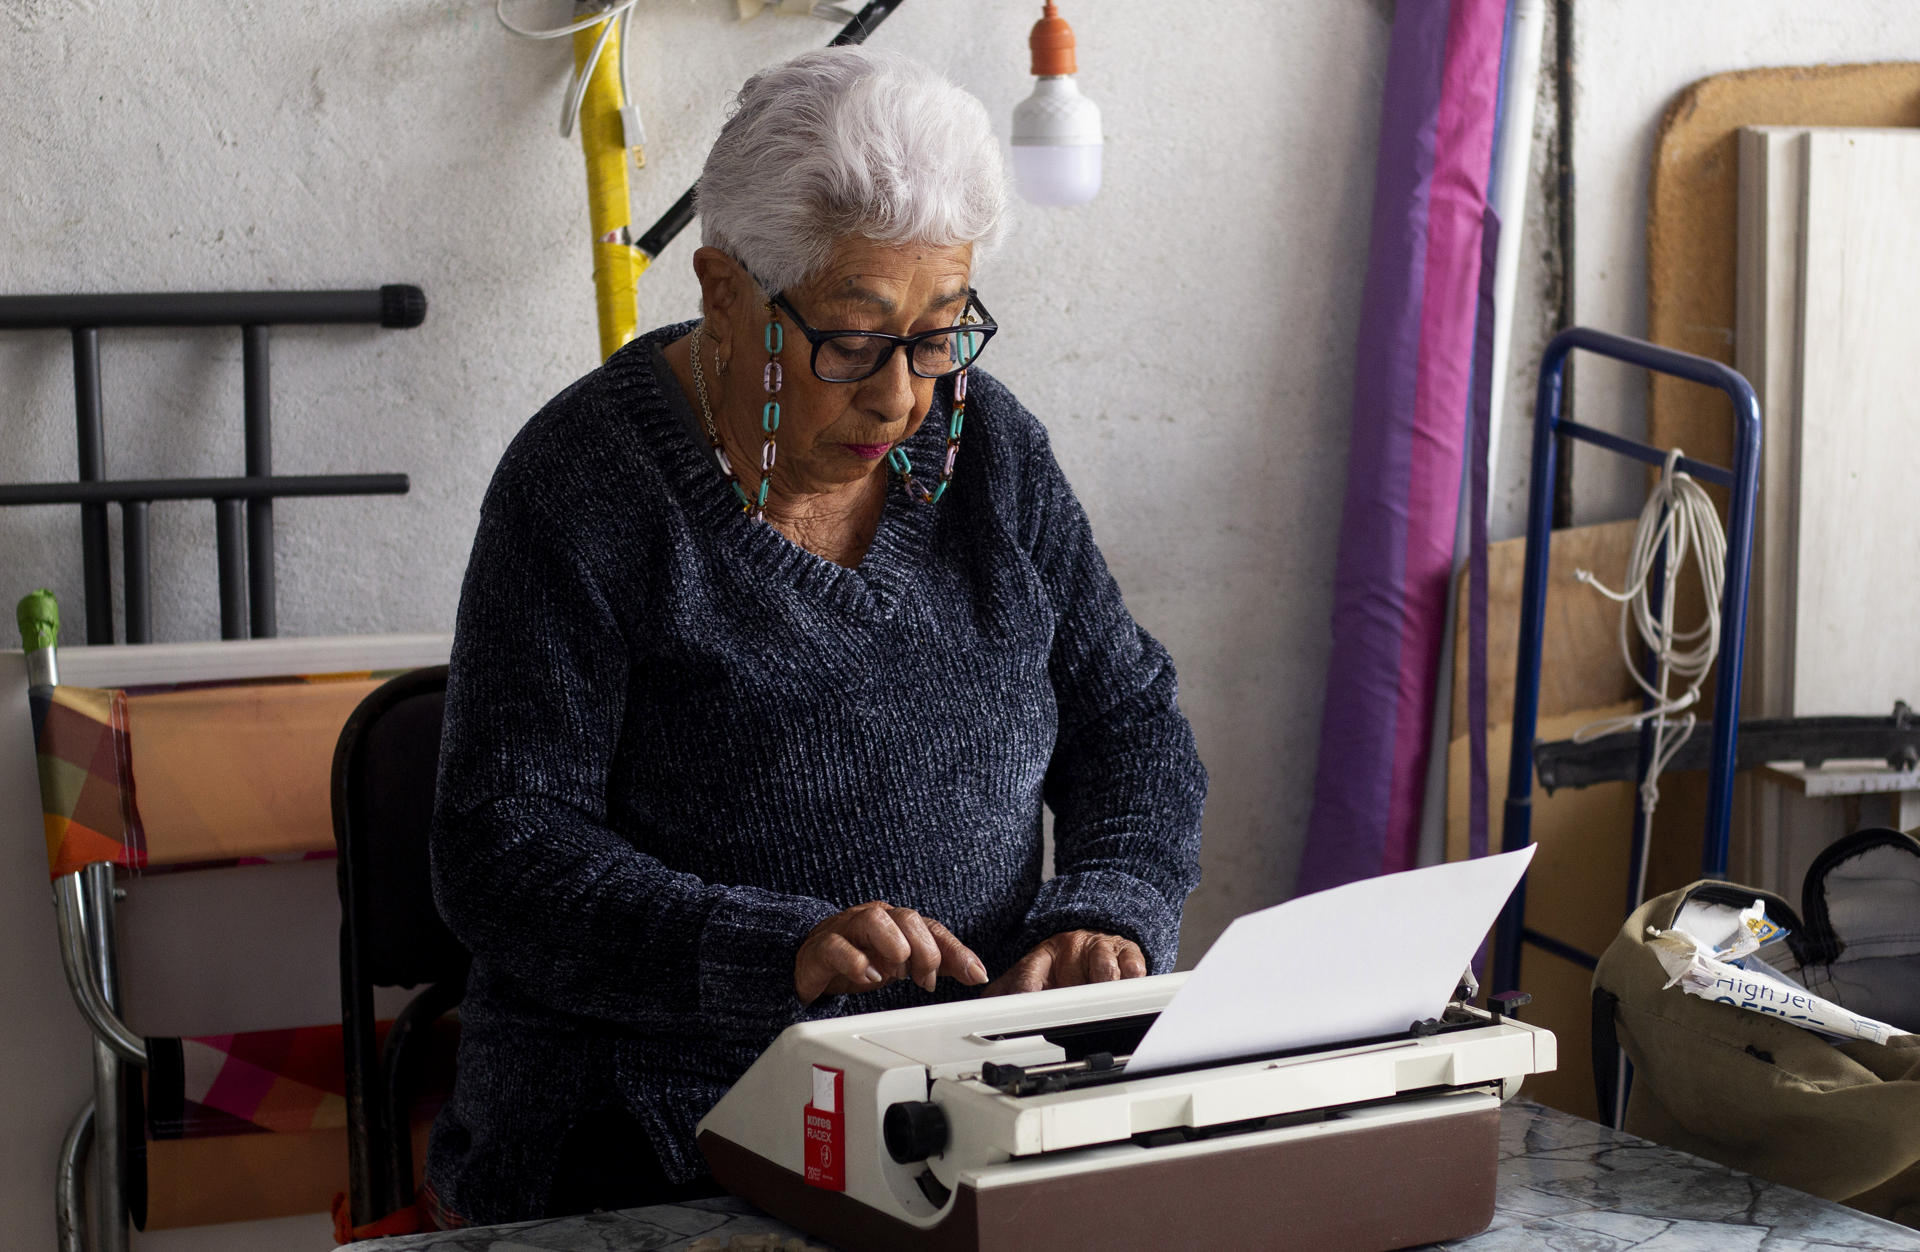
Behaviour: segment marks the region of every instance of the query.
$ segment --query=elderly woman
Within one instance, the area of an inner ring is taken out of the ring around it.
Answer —
[[[699,188],[701,321],[644,334],[545,406],[510,444],[487,493],[461,600],[450,678],[432,860],[438,907],[473,956],[455,1091],[431,1138],[429,1194],[447,1220],[493,1222],[682,1198],[711,1186],[692,1140],[695,1123],[783,1028],[800,1021],[967,996],[1131,977],[1172,968],[1183,901],[1195,884],[1204,777],[1166,652],[1130,618],[1038,421],[976,364],[995,327],[970,279],[1004,212],[1004,171],[985,112],[976,100],[910,60],[845,47],[808,54],[751,78],[707,159]],[[1043,881],[1042,803],[1055,813],[1055,875]]]

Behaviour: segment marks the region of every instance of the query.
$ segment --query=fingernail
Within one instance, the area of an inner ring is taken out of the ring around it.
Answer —
[[[876,969],[870,966],[866,969],[865,980],[870,985],[875,985],[880,983],[884,980],[882,974]]]
[[[982,963],[975,957],[968,960],[967,969],[970,982],[977,985],[987,982],[987,973]]]

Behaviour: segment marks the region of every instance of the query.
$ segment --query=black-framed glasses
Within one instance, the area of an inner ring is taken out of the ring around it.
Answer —
[[[998,328],[973,289],[969,288],[961,322],[907,336],[861,330],[817,330],[808,324],[781,292],[771,295],[771,302],[788,315],[811,345],[810,366],[816,377],[830,383],[854,383],[870,377],[886,366],[895,350],[905,347],[910,371],[920,378],[939,379],[958,373],[974,362]]]

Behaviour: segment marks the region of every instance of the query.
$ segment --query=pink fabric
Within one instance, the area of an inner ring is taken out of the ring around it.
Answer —
[[[1383,873],[1415,866],[1438,665],[1444,662],[1441,634],[1453,557],[1470,390],[1484,211],[1487,201],[1504,29],[1504,0],[1455,0],[1449,25],[1428,210],[1426,254],[1405,555],[1404,619],[1395,722],[1395,748]]]
[[[217,1077],[199,1103],[231,1112],[236,1116],[250,1117],[266,1098],[273,1085],[275,1076],[259,1067],[229,1055],[222,1064]],[[224,1046],[217,1041],[209,1045],[217,1049]],[[232,1045],[229,1035],[226,1046]]]

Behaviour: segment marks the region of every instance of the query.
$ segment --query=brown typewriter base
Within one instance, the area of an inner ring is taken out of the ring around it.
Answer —
[[[852,1252],[1007,1252],[1024,1249],[1160,1252],[1191,1247],[1378,1252],[1465,1237],[1486,1228],[1493,1217],[1500,1114],[1496,1107],[1278,1142],[1201,1156],[1186,1156],[978,1190],[962,1184],[947,1217],[933,1228],[918,1228],[839,1193],[807,1186],[799,1175],[708,1131],[697,1142],[720,1184],[779,1219]]]

